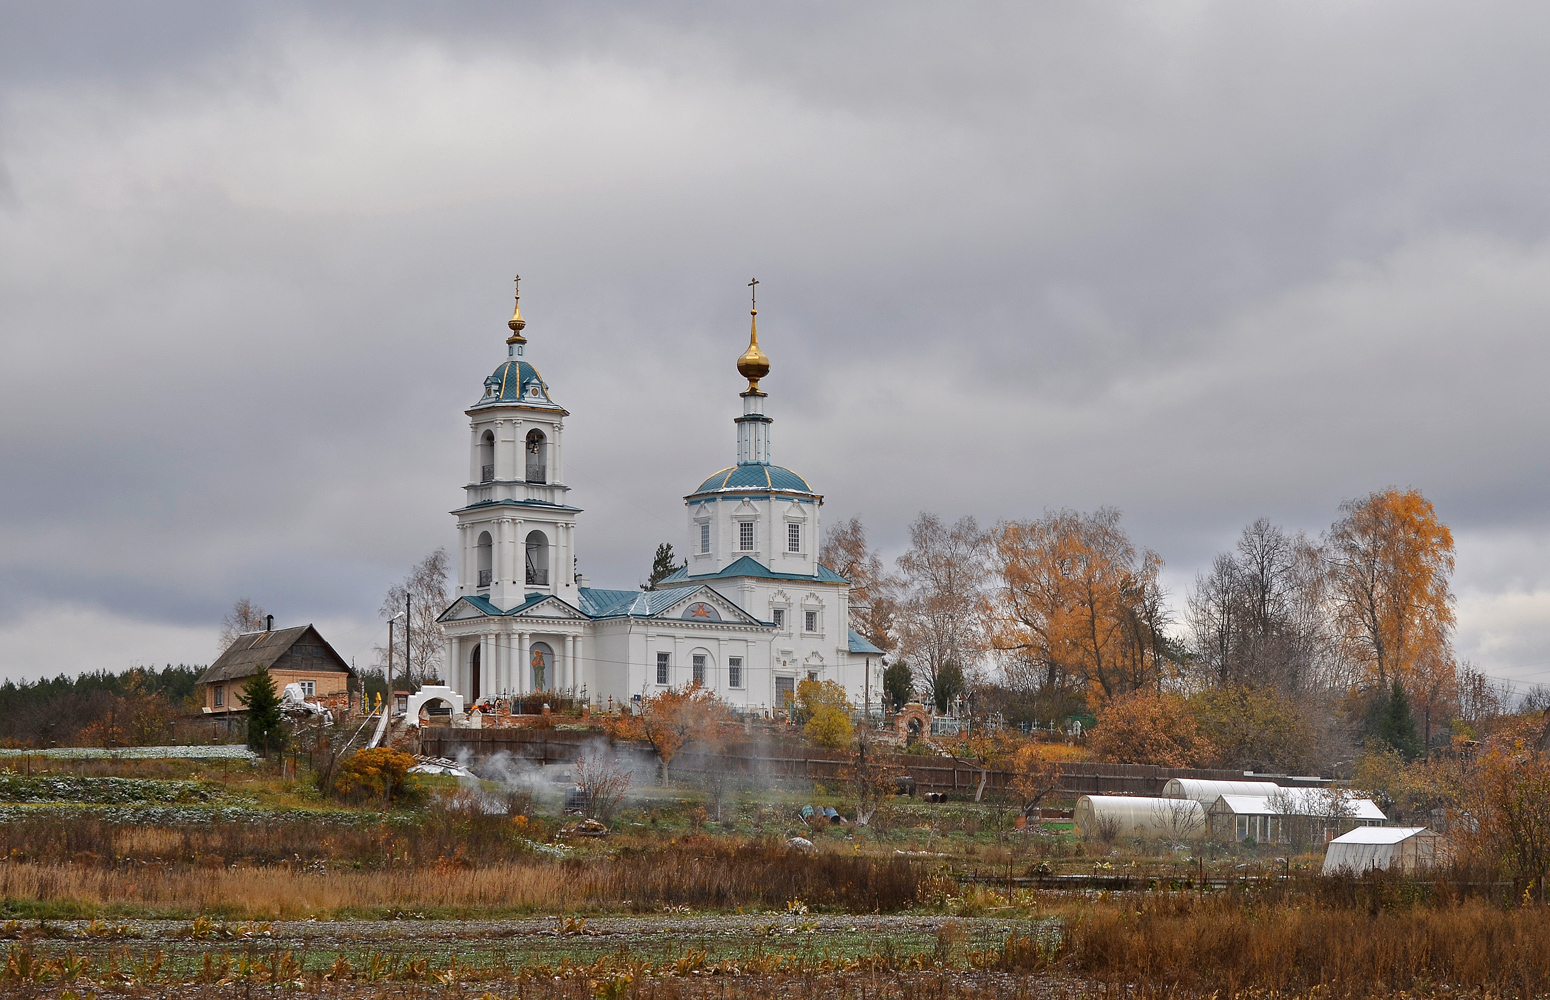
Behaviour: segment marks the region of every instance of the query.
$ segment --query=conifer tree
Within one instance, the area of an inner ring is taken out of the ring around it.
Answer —
[[[885,695],[895,712],[900,711],[913,695],[913,675],[907,662],[900,660],[890,665],[884,670],[882,680]]]
[[[1407,761],[1415,759],[1423,750],[1415,721],[1410,709],[1408,697],[1400,680],[1396,677],[1392,682],[1391,689],[1380,709],[1375,734],[1376,738],[1395,750]]]
[[[279,696],[274,682],[266,670],[261,670],[243,686],[242,699],[248,710],[248,725],[247,746],[256,752],[265,756],[284,749],[287,739]]]
[[[640,585],[644,591],[654,591],[662,581],[680,569],[687,566],[687,560],[681,564],[677,563],[671,543],[661,543],[655,553],[648,583]]]

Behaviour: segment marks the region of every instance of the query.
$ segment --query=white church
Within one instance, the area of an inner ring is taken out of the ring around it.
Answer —
[[[748,382],[737,418],[737,463],[713,474],[687,495],[687,564],[652,591],[598,589],[576,574],[578,508],[569,504],[563,458],[564,410],[528,357],[518,294],[504,362],[484,382],[482,397],[470,407],[470,465],[465,504],[453,512],[458,530],[457,598],[439,618],[446,632],[447,683],[469,707],[487,699],[560,691],[596,704],[629,702],[631,698],[698,683],[738,710],[759,713],[783,708],[802,679],[837,681],[857,706],[880,701],[882,652],[849,627],[849,582],[818,562],[822,499],[801,476],[771,463],[771,422],[759,384],[771,368],[757,338],[757,309],[751,309],[750,344],[736,368]]]

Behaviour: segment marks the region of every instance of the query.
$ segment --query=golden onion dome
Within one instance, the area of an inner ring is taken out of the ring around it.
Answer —
[[[751,330],[749,348],[737,359],[737,369],[741,375],[749,380],[748,393],[759,393],[758,381],[767,376],[770,370],[770,361],[758,345],[756,320],[757,310],[751,309]]]

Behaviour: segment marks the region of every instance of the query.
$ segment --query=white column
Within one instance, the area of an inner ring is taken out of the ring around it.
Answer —
[[[576,637],[575,649],[576,663],[573,683],[579,693],[583,687],[589,687],[588,696],[595,694],[587,683],[587,672],[585,668],[585,633]]]
[[[575,635],[567,635],[565,640],[564,653],[564,685],[566,689],[574,690],[577,686],[575,680],[574,659],[576,639]]]
[[[529,692],[530,671],[526,668],[530,658],[529,653],[529,633],[521,631],[518,635],[517,658],[517,681],[513,687],[514,693],[525,694]]]

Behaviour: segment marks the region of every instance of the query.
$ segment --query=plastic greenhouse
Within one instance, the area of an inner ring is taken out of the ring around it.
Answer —
[[[1087,839],[1137,838],[1194,839],[1204,838],[1207,832],[1206,810],[1194,799],[1100,795],[1083,795],[1077,800],[1073,816],[1075,825],[1081,836]]]
[[[1425,827],[1358,827],[1329,842],[1323,868],[1323,875],[1360,874],[1373,869],[1412,871],[1432,866],[1442,858],[1442,837]]]
[[[1165,784],[1163,791],[1164,798],[1185,798],[1199,802],[1208,810],[1222,794],[1269,796],[1280,786],[1274,782],[1253,780],[1222,780],[1183,778],[1172,778]]]

